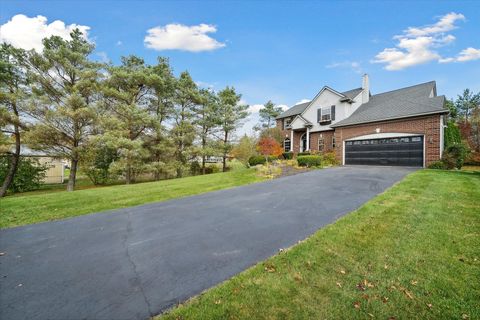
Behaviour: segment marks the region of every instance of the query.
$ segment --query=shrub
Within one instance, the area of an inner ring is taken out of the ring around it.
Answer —
[[[293,152],[284,152],[283,154],[282,152],[283,159],[288,160],[293,159]]]
[[[116,179],[117,175],[112,170],[111,166],[119,157],[116,149],[110,148],[103,145],[96,145],[82,153],[82,172],[91,180],[94,185],[106,185],[111,181]]]
[[[453,120],[448,121],[448,122],[444,132],[444,138],[445,136],[444,145],[446,147],[456,144],[460,144],[461,142],[461,136],[460,131],[458,127]]]
[[[427,167],[430,169],[441,169],[446,170],[447,168],[446,164],[444,163],[446,162],[439,160],[441,161],[436,161],[432,163]]]
[[[304,156],[311,155],[311,153],[309,152],[300,152],[296,155],[299,156]]]
[[[205,170],[205,174],[209,174],[216,173],[220,172],[220,167],[218,165],[214,164],[209,164],[211,165],[206,165]]]
[[[321,156],[310,155],[306,155],[304,156],[299,156],[297,157],[297,161],[299,166],[314,167],[318,167],[322,165],[322,160]]]
[[[250,166],[262,165],[266,163],[266,159],[267,160],[265,156],[257,155],[259,156],[254,156],[250,157],[249,161],[248,161]],[[274,156],[268,156],[268,162],[273,161],[278,159],[278,157]]]
[[[47,167],[40,165],[37,159],[33,159],[24,157],[21,157],[19,161],[16,173],[12,182],[8,190],[9,191],[14,193],[18,192],[22,192],[34,190],[39,188],[42,181],[45,177]],[[10,164],[10,158],[3,156],[0,159],[0,181],[4,181],[8,171]]]
[[[470,153],[466,160],[464,164],[467,165],[480,166],[480,152],[473,152],[471,153]]]
[[[338,165],[339,163],[336,158],[335,152],[327,152],[329,153],[324,153],[322,157],[322,164],[324,165],[331,166]]]
[[[461,143],[459,144],[454,144],[447,147],[444,154],[444,158],[449,161],[452,161],[457,169],[461,169],[467,156],[469,152],[468,148],[463,144]]]

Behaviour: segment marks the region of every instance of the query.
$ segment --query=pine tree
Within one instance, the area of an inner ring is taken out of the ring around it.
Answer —
[[[241,95],[236,93],[235,88],[226,86],[227,87],[218,93],[219,101],[219,108],[220,126],[222,131],[223,137],[221,145],[223,162],[222,160],[222,166],[224,173],[226,170],[226,161],[228,153],[231,151],[232,147],[231,141],[233,132],[237,129],[243,119],[245,119],[248,115],[248,105],[244,105],[240,104],[241,99]]]
[[[68,192],[74,190],[81,150],[88,142],[89,137],[93,134],[93,126],[97,117],[97,112],[95,106],[98,96],[98,83],[100,76],[100,64],[90,61],[89,56],[94,51],[94,45],[88,42],[79,30],[75,29],[70,35],[71,40],[65,40],[57,35],[43,40],[44,49],[42,53],[31,51],[29,55],[29,77],[32,82],[32,90],[34,94],[29,112],[32,117],[36,119],[37,123],[29,133],[30,141],[34,148],[50,152],[50,154],[69,159],[71,163],[70,173],[67,188]]]

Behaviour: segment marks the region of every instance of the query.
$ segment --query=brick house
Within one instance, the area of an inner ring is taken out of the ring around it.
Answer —
[[[284,134],[284,149],[295,153],[308,151],[335,152],[336,158],[343,164],[384,165],[419,166],[424,167],[440,159],[443,149],[444,119],[448,111],[445,107],[445,96],[437,96],[435,81],[420,84],[374,95],[371,95],[368,75],[363,75],[362,87],[343,92],[339,92],[325,85],[310,102],[298,104],[285,111],[276,118],[277,124]]]

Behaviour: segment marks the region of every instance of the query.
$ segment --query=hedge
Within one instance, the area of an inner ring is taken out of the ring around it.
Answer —
[[[283,153],[282,154],[283,158],[286,160],[294,159],[293,158],[293,152],[285,152]]]
[[[253,156],[249,158],[248,162],[250,166],[262,165],[266,163],[266,159],[265,156],[259,155],[257,156]],[[268,162],[279,159],[275,156],[268,156]]]
[[[322,157],[317,155],[306,155],[302,156],[298,156],[297,158],[297,162],[299,166],[314,167],[318,167],[322,165]]]

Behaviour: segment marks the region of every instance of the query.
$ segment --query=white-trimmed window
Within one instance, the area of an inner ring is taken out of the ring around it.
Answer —
[[[291,127],[292,118],[285,118],[283,122],[284,126],[283,130],[284,128],[284,130],[292,128]]]
[[[331,107],[323,107],[321,110],[321,122],[331,121]]]
[[[325,142],[323,137],[321,135],[318,140],[318,149],[319,151],[323,151],[325,146]]]
[[[286,152],[290,152],[291,150],[291,142],[290,138],[286,138],[284,141],[284,151]]]

